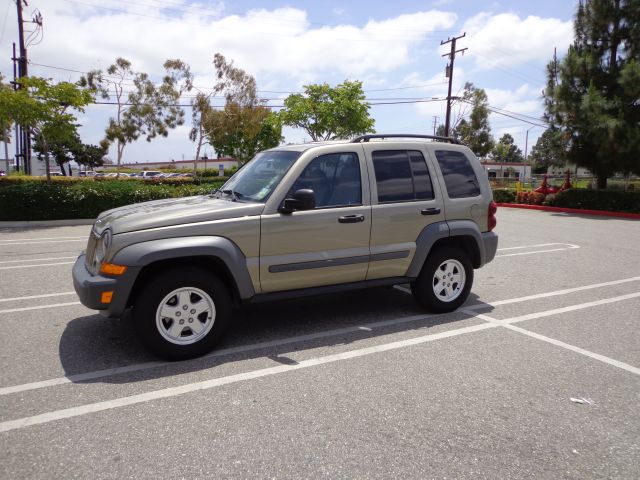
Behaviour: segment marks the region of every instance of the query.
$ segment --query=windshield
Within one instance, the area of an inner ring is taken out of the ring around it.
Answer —
[[[301,154],[301,152],[291,151],[266,151],[258,154],[235,174],[221,187],[221,191],[230,195],[235,199],[262,202],[266,201],[284,175]]]

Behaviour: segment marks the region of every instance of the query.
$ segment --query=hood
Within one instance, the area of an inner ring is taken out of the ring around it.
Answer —
[[[114,234],[161,227],[239,217],[259,215],[265,206],[261,203],[248,203],[217,198],[202,195],[198,196],[157,200],[130,205],[106,211],[100,214],[95,224],[94,228],[97,234],[101,234],[104,229],[111,228]]]

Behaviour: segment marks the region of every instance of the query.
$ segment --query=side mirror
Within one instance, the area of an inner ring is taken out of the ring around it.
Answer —
[[[290,197],[285,199],[282,206],[279,208],[280,213],[289,214],[297,210],[310,210],[314,209],[316,205],[315,194],[313,190],[309,189],[299,189]]]

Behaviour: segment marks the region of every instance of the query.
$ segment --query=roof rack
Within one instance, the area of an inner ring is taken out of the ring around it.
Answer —
[[[354,138],[351,143],[369,142],[370,139],[374,139],[379,138],[379,139],[392,138],[414,138],[429,139],[449,142],[453,144],[458,144],[462,145],[462,142],[454,138],[450,137],[430,135],[414,134],[367,134],[369,135],[364,135]]]

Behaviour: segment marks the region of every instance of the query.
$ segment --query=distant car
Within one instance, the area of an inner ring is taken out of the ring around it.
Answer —
[[[0,177],[6,176],[6,172],[4,170],[0,170]]]
[[[187,178],[193,178],[194,176],[194,174],[192,173],[182,173],[184,174],[179,174],[180,177]]]
[[[103,173],[95,173],[94,178],[98,178],[105,177],[105,174]]]
[[[165,178],[174,178],[183,176],[183,174],[179,173],[170,173],[165,175]]]
[[[163,173],[159,171],[144,171],[140,173],[141,177],[146,179],[151,178],[163,177]]]
[[[80,177],[92,177],[96,175],[97,174],[93,171],[88,171],[82,172],[82,171],[78,173],[79,178]]]

